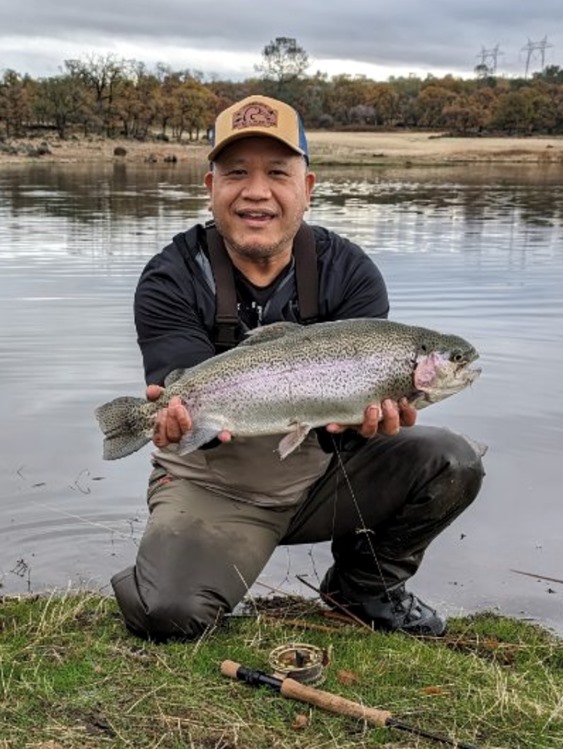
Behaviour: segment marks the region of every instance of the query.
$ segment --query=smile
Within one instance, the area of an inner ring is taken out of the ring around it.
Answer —
[[[259,221],[274,219],[274,214],[268,212],[260,211],[254,211],[244,210],[242,211],[237,211],[237,214],[240,218],[254,220],[261,220]]]

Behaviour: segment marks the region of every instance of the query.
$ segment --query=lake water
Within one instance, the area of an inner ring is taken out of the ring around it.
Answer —
[[[480,350],[483,375],[474,387],[421,413],[419,423],[446,425],[488,445],[485,484],[477,502],[435,541],[411,588],[450,615],[488,609],[532,619],[563,633],[563,584],[517,574],[514,569],[563,580],[563,521],[561,477],[563,457],[563,171],[555,168],[473,166],[399,171],[322,171],[309,220],[340,232],[361,244],[382,269],[389,287],[393,319],[449,330],[469,338]],[[179,165],[48,165],[4,166],[0,174],[0,369],[2,380],[2,448],[0,452],[0,581],[7,594],[83,585],[109,592],[109,576],[133,561],[146,517],[144,499],[150,448],[113,464],[101,460],[101,437],[93,416],[94,407],[119,394],[143,394],[143,374],[132,321],[132,297],[137,278],[146,261],[179,231],[208,216],[201,172]],[[328,544],[277,550],[254,591],[263,595],[273,588],[310,594],[295,578],[306,574],[314,586],[331,561]]]

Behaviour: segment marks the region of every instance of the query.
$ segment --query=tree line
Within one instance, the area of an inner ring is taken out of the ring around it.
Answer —
[[[23,137],[47,130],[55,130],[62,139],[72,133],[141,139],[156,138],[180,140],[197,140],[208,132],[218,112],[235,101],[249,95],[260,93],[287,101],[299,110],[307,127],[330,129],[416,129],[439,130],[461,135],[495,134],[520,135],[563,133],[563,68],[552,64],[528,79],[496,77],[479,67],[473,80],[448,75],[441,77],[391,77],[383,83],[364,76],[343,74],[330,77],[322,73],[308,74],[309,60],[306,51],[292,38],[278,37],[263,48],[261,63],[256,66],[256,75],[242,81],[205,79],[203,74],[189,70],[176,71],[161,63],[151,71],[140,61],[120,59],[113,55],[92,55],[65,61],[61,74],[37,79],[6,68],[0,76],[0,138]]]

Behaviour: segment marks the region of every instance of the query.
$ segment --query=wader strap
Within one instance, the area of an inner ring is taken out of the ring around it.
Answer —
[[[208,250],[216,287],[216,306],[214,332],[214,343],[218,349],[228,349],[236,346],[239,341],[238,336],[239,323],[236,293],[232,263],[228,255],[222,238],[214,227],[206,228]]]
[[[216,306],[214,332],[214,343],[218,349],[230,349],[238,344],[239,321],[233,267],[222,238],[214,226],[210,226],[206,228],[208,252],[216,287]],[[300,320],[304,324],[315,322],[318,318],[318,271],[316,247],[313,231],[304,221],[295,236],[293,249],[295,264],[296,285]]]
[[[296,283],[300,319],[303,324],[315,322],[318,318],[318,269],[316,247],[313,231],[309,225],[303,222],[295,237],[293,250],[295,261]]]

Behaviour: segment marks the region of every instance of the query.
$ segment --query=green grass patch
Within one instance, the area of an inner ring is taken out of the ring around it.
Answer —
[[[451,620],[445,639],[414,639],[404,635],[376,633],[326,617],[315,602],[289,598],[279,601],[258,601],[249,615],[231,618],[197,642],[145,643],[126,632],[114,600],[90,593],[44,597],[3,598],[0,602],[0,749],[100,749],[104,747],[228,749],[346,749],[350,747],[437,747],[441,744],[389,728],[371,728],[360,721],[324,712],[305,704],[284,698],[266,688],[254,688],[220,675],[220,663],[227,658],[269,672],[268,655],[273,648],[289,642],[306,642],[327,650],[330,660],[321,688],[369,706],[386,709],[402,722],[484,748],[559,749],[563,746],[563,642],[539,627],[489,614]]]

